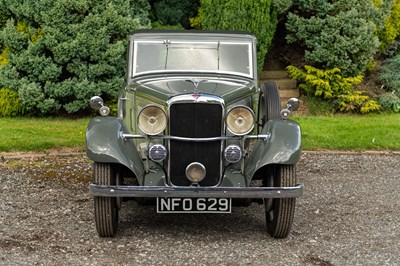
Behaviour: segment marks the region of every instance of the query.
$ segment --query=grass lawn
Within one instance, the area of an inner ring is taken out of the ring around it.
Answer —
[[[400,151],[400,114],[391,114],[379,115],[375,114],[373,115],[360,115],[312,116],[294,116],[293,119],[299,122],[302,128],[303,142],[303,150],[350,150],[354,151],[373,150],[391,150]],[[52,118],[0,118],[0,152],[19,151],[41,151],[53,148],[80,148],[83,150],[85,146],[85,130],[90,118],[78,119]]]
[[[352,150],[356,151],[369,150],[395,150],[400,151],[400,114],[386,114],[384,115],[372,114],[370,115],[338,115],[330,117],[326,116],[295,116],[294,120],[298,121],[302,128],[303,142],[303,150],[309,150],[327,149],[330,150]]]
[[[0,151],[41,151],[53,148],[60,148],[64,147],[73,148],[84,148],[85,142],[85,130],[89,120],[88,118],[82,119],[48,118],[0,118]]]

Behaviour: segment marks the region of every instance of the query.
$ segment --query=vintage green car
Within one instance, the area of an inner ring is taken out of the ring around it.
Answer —
[[[109,109],[97,95],[91,99],[91,106],[100,111],[101,116],[93,118],[89,123],[86,134],[87,156],[94,162],[93,171],[94,180],[90,187],[90,193],[94,198],[95,221],[98,234],[103,237],[112,236],[117,232],[118,216],[123,199],[135,198],[140,202],[151,197],[159,213],[212,213],[216,212],[231,213],[232,202],[248,203],[255,202],[264,203],[265,209],[267,230],[272,237],[280,238],[288,236],[293,221],[296,197],[303,195],[303,185],[297,183],[296,167],[301,151],[301,131],[298,123],[288,119],[291,112],[297,110],[300,102],[294,98],[288,100],[287,107],[282,110],[278,88],[275,83],[258,84],[256,54],[256,38],[251,34],[243,32],[191,31],[167,31],[142,30],[133,32],[130,36],[126,85],[119,93],[117,117],[109,116]]]

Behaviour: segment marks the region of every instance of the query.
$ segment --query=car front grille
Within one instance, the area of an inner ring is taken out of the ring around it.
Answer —
[[[202,186],[213,186],[218,184],[220,178],[221,160],[221,141],[203,142],[191,142],[170,140],[169,169],[169,176],[172,184],[178,186],[187,186],[191,184],[187,179],[185,175],[186,167],[193,162],[198,162],[204,165],[206,169],[206,177],[198,184]],[[170,106],[170,135],[175,136],[193,138],[204,138],[221,136],[222,124],[222,107],[220,104],[198,103],[176,103]]]

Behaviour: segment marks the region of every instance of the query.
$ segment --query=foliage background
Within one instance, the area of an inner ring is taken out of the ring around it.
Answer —
[[[321,99],[329,101],[334,110],[338,110],[344,112],[358,112],[365,113],[377,111],[380,107],[378,102],[370,99],[360,91],[354,91],[354,85],[361,83],[364,77],[360,75],[353,77],[342,77],[340,69],[336,68],[324,70],[319,69],[306,65],[304,70],[292,66],[288,66],[287,69],[292,77],[297,80],[301,81],[300,88],[304,90],[309,97],[317,97]]]
[[[316,67],[328,69],[339,68],[345,76],[357,75],[363,73],[367,68],[368,63],[373,60],[374,56],[377,52],[380,45],[379,39],[376,33],[380,31],[384,28],[384,23],[389,15],[394,0],[386,0],[379,3],[374,3],[373,1],[345,0],[332,1],[328,0],[298,0],[293,2],[293,5],[287,17],[287,21],[286,26],[289,33],[287,36],[288,43],[292,43],[296,42],[305,47],[305,58],[306,62]]]
[[[175,28],[182,29],[190,27],[190,23],[189,18],[196,16],[197,10],[199,6],[199,0],[149,0],[152,7],[152,11],[150,15],[154,24],[153,23],[153,27],[156,26],[157,28],[164,27],[170,28],[168,26]]]
[[[380,50],[384,52],[388,51],[394,44],[399,35],[400,31],[400,0],[394,0],[391,7],[390,13],[384,21],[384,27],[378,31],[378,35],[380,42]],[[375,5],[379,6],[382,2],[382,0],[375,0]],[[390,4],[390,1],[385,2]],[[390,8],[389,6],[385,8]]]
[[[273,5],[273,0],[201,0],[201,12],[199,12],[202,29],[209,30],[230,30],[245,31],[253,33],[257,38],[257,52],[258,68],[260,72],[264,64],[264,59],[268,49],[271,44],[276,28],[278,22],[277,18],[278,14]]]
[[[130,8],[132,3],[128,0],[109,0],[105,1],[93,0],[1,0],[0,7],[3,17],[0,21],[5,21],[0,32],[0,42],[7,55],[8,63],[0,68],[0,87],[6,87],[18,92],[20,101],[26,111],[37,114],[47,114],[63,112],[74,113],[86,109],[88,99],[94,95],[102,95],[106,98],[114,98],[123,84],[127,38],[128,32],[146,26],[145,9],[138,13],[136,9]],[[133,1],[140,4],[144,1]]]
[[[400,107],[398,71],[399,67],[398,50],[400,27],[400,0],[203,0],[0,0],[0,100],[1,116],[71,114],[89,114],[87,100],[94,95],[100,95],[109,103],[115,103],[117,93],[124,85],[127,43],[127,36],[132,30],[144,28],[176,29],[235,30],[251,32],[257,36],[258,62],[259,72],[263,69],[265,56],[277,35],[288,42],[283,45],[300,48],[304,61],[298,70],[310,76],[305,66],[311,67],[318,73],[328,73],[333,69],[338,69],[341,78],[345,79],[359,76],[378,75],[375,86],[384,88],[383,94],[376,97],[383,109],[399,112]],[[351,93],[334,95],[336,100],[320,97],[318,101],[326,101],[332,110],[352,111],[364,109],[374,95],[368,92],[364,94],[354,90],[356,83],[347,88]],[[321,89],[321,84],[328,84],[332,81],[325,75],[314,75],[314,81],[306,80],[298,75],[298,80],[306,87],[314,86],[308,96],[317,97],[314,93]],[[367,106],[369,110],[376,110],[376,104]],[[276,35],[277,25],[282,32]]]

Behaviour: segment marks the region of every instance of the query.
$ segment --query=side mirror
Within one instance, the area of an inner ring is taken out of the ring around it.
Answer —
[[[91,98],[90,103],[91,108],[96,109],[94,110],[99,110],[100,115],[105,116],[106,116],[110,113],[110,109],[106,106],[104,106],[104,102],[102,98],[98,96],[95,96]]]
[[[93,96],[90,100],[90,104],[91,108],[96,109],[94,110],[99,110],[103,105],[104,107],[104,102],[102,98],[98,96]]]
[[[296,98],[290,98],[287,103],[287,107],[281,111],[281,115],[282,119],[287,120],[290,116],[291,112],[296,111],[299,109],[300,105],[300,101]]]
[[[300,101],[296,98],[290,98],[287,103],[287,109],[289,109],[291,111],[297,111],[299,109],[300,105]]]

